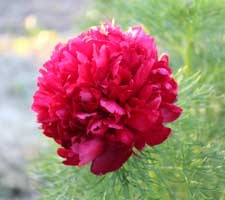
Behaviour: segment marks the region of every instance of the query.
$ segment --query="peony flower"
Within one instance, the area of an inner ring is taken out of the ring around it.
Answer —
[[[59,144],[58,155],[64,159],[64,165],[81,166],[91,163],[91,170],[94,174],[99,175],[118,170],[128,159],[133,153],[134,148],[142,151],[146,145],[152,146],[160,144],[167,139],[171,133],[171,129],[166,127],[166,123],[176,120],[183,110],[174,104],[177,99],[178,87],[176,81],[172,78],[168,55],[164,54],[158,59],[157,48],[153,37],[145,33],[141,27],[131,27],[127,32],[123,33],[120,28],[109,23],[106,23],[100,27],[95,27],[70,40],[65,44],[58,44],[51,57],[40,70],[40,75],[38,79],[38,88],[34,95],[32,108],[37,114],[37,119],[45,135],[52,138]]]

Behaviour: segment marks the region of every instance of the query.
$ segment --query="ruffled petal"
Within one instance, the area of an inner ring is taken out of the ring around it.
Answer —
[[[161,110],[161,113],[163,118],[163,122],[171,122],[175,120],[181,115],[182,111],[183,110],[179,107],[175,105],[171,104],[163,104],[163,105],[160,110]]]
[[[84,142],[79,145],[79,157],[80,163],[79,161],[79,166],[82,166],[86,164],[94,159],[100,154],[102,153],[104,146],[104,142],[100,139],[96,138],[96,139],[89,140]]]
[[[135,141],[134,145],[137,149],[141,151],[142,150],[144,149],[146,142],[146,140],[143,133],[141,132],[135,135]]]
[[[130,117],[127,122],[128,126],[139,131],[144,132],[148,130],[152,125],[153,124],[157,121],[159,117],[159,113],[158,111],[144,110],[135,110],[130,113]]]
[[[161,126],[160,125],[156,127],[150,131],[145,134],[146,141],[148,145],[153,146],[160,144],[167,139],[171,132],[171,129],[163,126]]]
[[[164,53],[160,56],[159,60],[162,61],[167,65],[169,64],[169,58],[168,54]]]
[[[154,59],[150,59],[148,63],[144,64],[141,66],[140,67],[134,77],[134,90],[137,90],[141,88],[139,87],[142,87],[144,83],[148,80],[148,77],[151,71],[153,65],[155,61]]]
[[[107,173],[108,172],[116,171],[117,170],[125,163],[132,153],[132,150],[125,145],[124,145],[120,143],[110,143],[108,144],[107,144],[105,149],[103,153],[100,155],[92,162],[91,169],[92,172],[97,175],[102,175]]]
[[[107,129],[108,128],[106,124],[104,124],[102,120],[97,120],[90,122],[90,123],[88,127],[88,131],[89,131],[94,135],[98,136],[102,136],[105,132]]]
[[[134,136],[132,132],[127,129],[120,129],[122,130],[117,130],[116,135],[117,140],[122,143],[129,146],[132,146],[134,140]]]
[[[72,150],[68,149],[60,148],[57,150],[58,155],[66,159],[62,162],[66,165],[78,165],[79,161],[79,157],[78,154],[74,154]]]
[[[111,100],[109,100],[101,99],[100,102],[101,107],[105,108],[107,111],[113,114],[115,113],[120,115],[124,115],[125,114],[125,110],[115,102]]]

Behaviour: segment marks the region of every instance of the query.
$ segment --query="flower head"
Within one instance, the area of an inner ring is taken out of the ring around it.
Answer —
[[[171,134],[171,129],[165,127],[165,123],[172,122],[180,116],[182,109],[173,104],[177,98],[178,85],[171,75],[168,56],[165,54],[158,58],[157,48],[153,37],[145,33],[141,27],[131,27],[127,32],[123,33],[120,28],[107,22],[103,26],[92,28],[69,41],[65,44],[58,44],[51,57],[40,70],[40,75],[38,79],[38,88],[34,95],[32,108],[37,114],[37,118],[45,135],[52,138],[61,146],[58,150],[58,155],[64,158],[63,164],[81,166],[91,163],[91,171],[95,174],[99,175],[119,169],[133,153],[133,149],[143,150],[146,145],[154,146],[163,142]]]

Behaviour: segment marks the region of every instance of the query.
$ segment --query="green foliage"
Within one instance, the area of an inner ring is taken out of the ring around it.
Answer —
[[[173,134],[166,142],[153,148],[148,147],[142,152],[136,152],[139,156],[132,156],[129,160],[121,169],[114,173],[110,173],[103,176],[96,176],[90,173],[89,166],[82,168],[64,166],[55,153],[56,147],[54,146],[43,152],[33,165],[36,170],[33,170],[41,193],[41,199],[45,200],[123,200],[127,199],[136,200],[225,200],[225,123],[225,96],[224,61],[225,25],[224,21],[225,17],[224,2],[219,0],[210,1],[206,0],[167,0],[163,1],[151,0],[103,0],[98,2],[94,8],[87,13],[87,23],[82,23],[85,27],[97,24],[101,21],[114,19],[125,28],[131,25],[142,24],[155,38],[160,47],[159,52],[169,52],[171,60],[171,65],[176,72],[174,76],[179,83],[180,88],[178,104],[183,108],[184,112],[181,118],[170,126],[173,130]],[[179,69],[180,65],[185,67]]]

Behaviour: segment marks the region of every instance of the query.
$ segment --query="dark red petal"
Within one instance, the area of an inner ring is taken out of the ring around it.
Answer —
[[[68,158],[62,162],[64,163],[62,164],[69,165],[78,165],[79,161],[79,159],[78,155],[74,155],[74,157]]]
[[[155,111],[147,110],[141,110],[133,111],[130,113],[130,117],[127,122],[128,125],[133,128],[139,131],[144,132],[148,130],[152,125],[152,124],[156,122],[159,116],[159,112]]]
[[[159,107],[162,101],[162,99],[160,95],[157,96],[153,99],[152,99],[150,103],[149,101],[147,107],[151,110],[157,110]]]
[[[169,64],[169,58],[168,54],[164,53],[160,56],[159,61],[162,61],[166,63],[167,64]]]
[[[78,61],[81,63],[84,63],[85,64],[89,62],[88,57],[84,54],[78,51],[76,51]]]
[[[98,120],[90,122],[88,129],[91,133],[95,135],[102,136],[105,132],[107,129],[108,128],[106,124],[104,124],[102,120]]]
[[[102,45],[100,48],[98,54],[97,52],[95,44],[94,46],[94,50],[93,57],[94,55],[93,59],[96,63],[97,68],[98,68],[102,69],[106,74],[107,72],[107,61],[108,57],[107,59],[108,55],[106,45]],[[104,72],[103,74],[105,75]]]
[[[169,66],[169,56],[167,54],[163,53],[160,57],[158,62],[155,63],[154,68],[154,69],[157,68],[163,68],[167,70],[170,75],[172,72],[171,68]]]
[[[78,67],[78,76],[79,74],[77,81],[77,83],[83,83],[88,82],[92,80],[92,75],[90,69],[90,65],[88,64],[80,64],[76,67]]]
[[[146,140],[143,133],[140,132],[136,134],[135,137],[135,141],[134,146],[139,150],[143,150],[145,146],[146,142]]]
[[[101,99],[100,102],[101,107],[105,108],[107,111],[113,114],[114,113],[121,115],[124,115],[125,114],[125,110],[121,107],[115,102],[111,100],[107,100]]]
[[[132,132],[127,129],[120,129],[122,130],[117,130],[116,132],[116,136],[118,141],[125,144],[129,146],[130,144],[131,146],[134,140],[134,137]]]
[[[162,118],[163,118],[163,122],[170,122],[175,120],[181,115],[182,111],[183,110],[179,107],[175,105],[171,104],[163,104],[163,105],[160,110],[161,110]]]
[[[78,154],[79,154],[79,146],[80,146],[78,142],[77,143],[75,138],[75,141],[72,142],[74,142],[71,147],[71,148],[73,152],[73,153]]]
[[[144,65],[144,63],[137,71],[137,72],[134,77],[134,89],[137,90],[141,87],[142,87],[145,82],[146,82],[151,71],[153,65],[155,61],[154,59],[150,59],[149,62]]]
[[[93,68],[93,74],[94,80],[100,81],[98,80],[104,80],[109,72],[109,68],[108,70],[109,65],[107,64],[108,60],[108,52],[106,46],[107,45],[102,45],[101,47],[97,47],[101,49],[99,49],[99,53],[97,52],[96,45],[94,45],[93,56],[93,61],[95,62],[95,66]]]
[[[127,124],[131,127],[139,131],[144,131],[148,130],[150,126],[148,117],[142,112],[132,112],[131,115],[132,116],[128,119]]]
[[[111,120],[106,120],[108,119],[104,120],[103,119],[103,123],[109,127],[107,128],[117,129],[121,129],[124,127],[122,125],[115,122]]]
[[[86,90],[81,90],[79,94],[81,101],[86,102],[91,101],[92,97],[92,93],[91,95],[90,91]]]
[[[152,74],[158,74],[163,76],[167,76],[171,73],[166,69],[164,68],[156,68],[158,69],[154,69],[152,72]]]
[[[147,144],[151,146],[157,145],[160,144],[167,139],[171,132],[171,129],[163,126],[157,125],[159,126],[145,134]]]
[[[132,153],[132,152],[131,148],[127,147],[127,146],[120,143],[110,143],[108,144],[107,144],[104,152],[95,159],[92,163],[91,170],[94,174],[98,175],[102,175],[108,172],[116,171],[117,170],[122,166],[124,162],[125,163]]]
[[[82,120],[83,118],[83,120],[88,118],[91,117],[95,116],[98,114],[96,112],[90,113],[86,113],[80,112],[74,115],[77,117],[77,118]]]
[[[64,159],[63,163],[66,165],[78,165],[79,161],[79,159],[78,154],[75,154],[71,151],[73,150],[68,149],[60,148],[57,151],[58,155],[66,159],[65,161]]]
[[[104,146],[104,142],[100,139],[91,139],[93,140],[85,141],[85,142],[80,144],[79,147],[79,160],[80,158],[79,166],[85,165],[86,164],[94,159],[100,154],[102,153]]]
[[[70,151],[66,149],[62,148],[58,148],[57,153],[58,155],[64,158],[68,157]]]
[[[148,100],[152,93],[153,88],[152,85],[148,84],[149,85],[145,85],[141,90],[139,94],[139,98],[143,100]]]
[[[39,91],[38,92],[37,91],[33,97],[34,101],[32,105],[32,109],[35,111],[39,111],[39,109],[36,109],[36,106],[38,106],[42,107],[43,110],[45,106],[47,109],[50,103],[51,99],[48,95],[49,94],[45,94]]]

